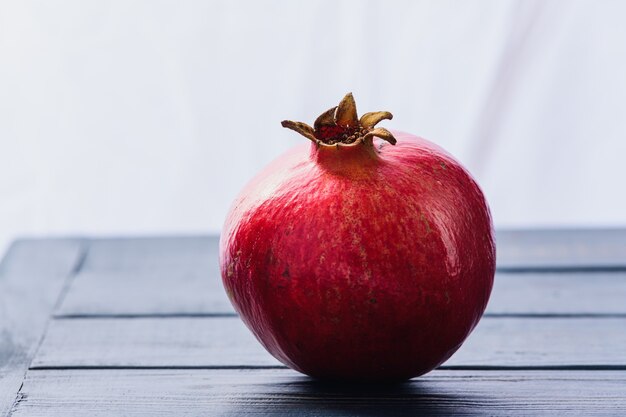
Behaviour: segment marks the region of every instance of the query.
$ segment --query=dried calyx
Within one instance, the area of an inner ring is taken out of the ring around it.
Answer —
[[[387,129],[374,126],[384,119],[392,119],[392,114],[385,111],[365,113],[359,120],[357,114],[356,105],[352,93],[348,93],[337,106],[330,109],[320,115],[315,121],[313,127],[301,122],[295,122],[286,120],[282,122],[282,126],[294,130],[319,145],[343,145],[371,142],[374,136],[381,138],[395,145],[397,141]]]

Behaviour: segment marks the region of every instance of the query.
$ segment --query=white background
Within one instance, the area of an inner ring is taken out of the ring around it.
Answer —
[[[284,118],[309,122],[351,90],[361,111],[392,110],[395,119],[383,125],[427,137],[450,151],[467,166],[485,189],[497,227],[626,225],[626,23],[626,2],[614,1],[286,1],[0,1],[0,253],[12,238],[23,235],[201,233],[218,232],[231,201],[247,180],[282,151],[305,139],[279,126]]]

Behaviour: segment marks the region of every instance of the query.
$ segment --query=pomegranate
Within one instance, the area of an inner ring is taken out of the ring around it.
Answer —
[[[393,118],[390,112],[366,113],[358,120],[354,98],[348,93],[339,105],[321,114],[312,127],[300,122],[285,121],[281,124],[309,138],[312,144],[296,147],[276,160],[248,184],[233,205],[224,226],[220,244],[220,268],[226,292],[242,320],[272,355],[291,368],[317,378],[360,381],[400,381],[424,374],[445,361],[458,349],[480,319],[491,292],[495,268],[495,251],[492,221],[483,193],[467,171],[451,155],[423,138],[374,126],[380,121]]]

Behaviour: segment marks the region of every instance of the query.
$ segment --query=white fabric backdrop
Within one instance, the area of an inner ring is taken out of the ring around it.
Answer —
[[[348,91],[353,91],[361,111],[387,109],[396,115],[386,126],[415,133],[439,143],[467,165],[482,185],[491,204],[496,226],[625,225],[626,221],[625,163],[626,143],[626,2],[614,1],[334,1],[84,1],[0,1],[0,248],[17,235],[188,233],[218,232],[231,200],[250,177],[282,151],[304,139],[280,127],[283,118],[312,122],[316,115],[337,102]]]

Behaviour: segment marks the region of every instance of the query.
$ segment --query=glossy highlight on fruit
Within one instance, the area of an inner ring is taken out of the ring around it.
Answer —
[[[424,374],[445,361],[458,349],[482,316],[491,292],[495,269],[495,248],[491,215],[480,188],[459,162],[436,145],[413,135],[375,127],[380,121],[393,118],[390,112],[365,113],[359,120],[351,93],[336,106],[321,114],[312,127],[300,122],[283,121],[283,125],[310,139],[310,143],[297,146],[270,164],[246,186],[234,203],[226,220],[220,243],[220,266],[224,287],[239,316],[267,350],[285,365],[315,378],[358,381],[400,381]]]

